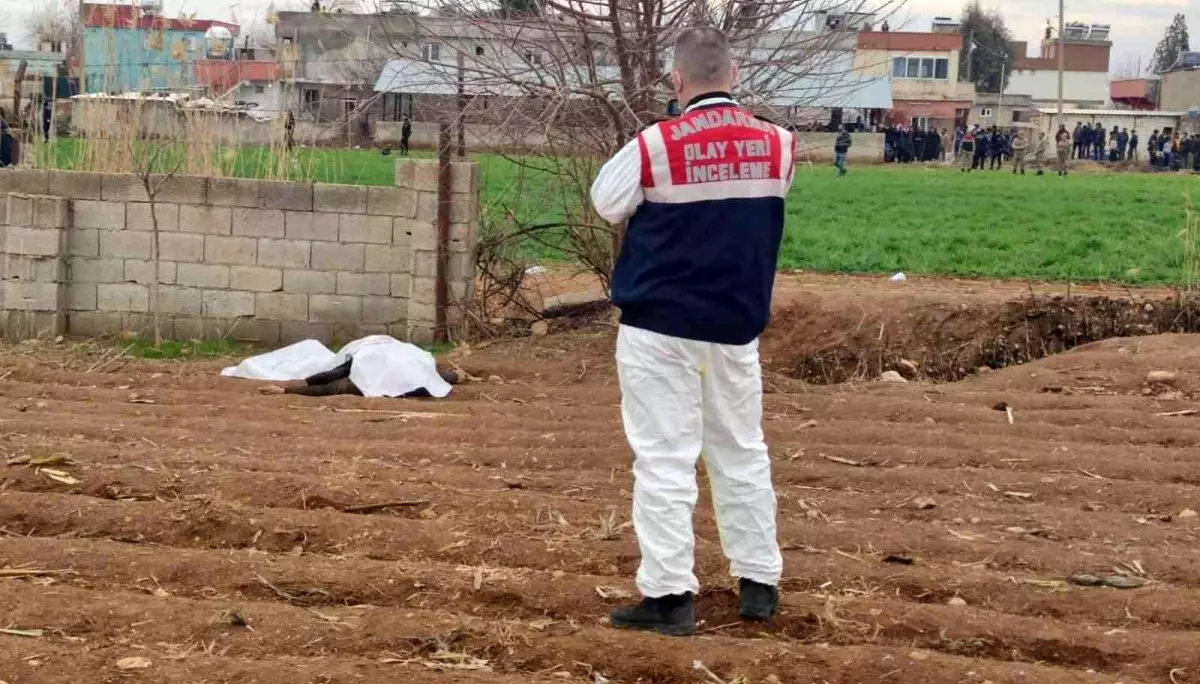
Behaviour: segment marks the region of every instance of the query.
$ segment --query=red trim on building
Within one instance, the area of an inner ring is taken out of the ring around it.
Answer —
[[[1149,111],[1157,109],[1154,83],[1147,79],[1125,79],[1112,81],[1110,85],[1110,98],[1113,102],[1125,105],[1135,110]]]
[[[87,3],[82,3],[80,10],[81,23],[86,27],[95,28],[129,29],[134,28],[156,30],[205,32],[214,27],[223,27],[238,35],[241,28],[236,24],[214,20],[173,18],[147,14],[131,5],[118,5]]]
[[[924,117],[934,119],[956,119],[959,110],[969,110],[974,104],[969,101],[919,101],[895,100],[893,104],[893,121],[906,121],[914,117]]]
[[[200,60],[194,62],[196,78],[198,82],[218,90],[226,90],[244,81],[273,81],[278,80],[280,71],[278,62],[260,61]]]
[[[909,52],[948,52],[962,49],[963,43],[963,37],[959,34],[916,32],[858,32],[857,37],[857,48],[862,49],[898,51]]]

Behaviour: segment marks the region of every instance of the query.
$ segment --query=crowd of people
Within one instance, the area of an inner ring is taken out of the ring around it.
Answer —
[[[1147,151],[1151,167],[1155,169],[1173,171],[1190,170],[1200,174],[1200,134],[1186,135],[1181,135],[1177,132],[1173,134],[1167,133],[1161,134],[1156,129],[1148,140]]]
[[[951,139],[946,129],[939,131],[934,128],[925,129],[920,127],[893,126],[884,129],[885,139],[885,163],[901,163],[924,162],[945,160],[949,150]]]

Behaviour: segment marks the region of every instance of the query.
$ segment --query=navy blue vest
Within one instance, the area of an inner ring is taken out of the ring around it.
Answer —
[[[777,258],[785,221],[784,200],[791,182],[794,166],[793,135],[727,100],[695,108],[675,120],[655,124],[638,135],[645,200],[629,221],[613,275],[612,290],[614,304],[620,308],[622,324],[678,338],[732,345],[749,344],[761,334],[768,322]]]

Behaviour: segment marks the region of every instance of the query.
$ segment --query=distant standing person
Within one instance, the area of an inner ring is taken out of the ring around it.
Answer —
[[[1019,169],[1021,175],[1025,175],[1026,163],[1026,155],[1029,143],[1024,129],[1018,129],[1012,143],[1013,153],[1013,175],[1017,174]]]
[[[1072,141],[1071,133],[1066,129],[1065,125],[1061,125],[1055,137],[1056,142],[1057,162],[1058,176],[1067,176],[1067,170],[1068,158],[1070,154]]]
[[[44,141],[48,143],[50,139],[51,130],[53,122],[53,108],[51,99],[46,98],[43,100],[42,117]]]
[[[405,156],[409,155],[409,146],[412,130],[412,126],[410,117],[406,116],[403,119],[401,133],[401,154]]]
[[[838,177],[843,176],[847,174],[847,159],[848,153],[853,141],[849,132],[842,130],[836,138],[834,147],[835,157],[834,165],[838,170]]]
[[[1005,153],[1007,145],[1003,134],[997,127],[993,127],[989,142],[989,153],[990,161],[989,166],[990,170],[997,170],[1003,167]]]
[[[285,119],[285,139],[286,149],[289,150],[293,149],[294,141],[295,118],[293,112],[289,110]]]
[[[978,142],[974,131],[968,129],[964,134],[959,144],[958,156],[957,160],[962,173],[968,173],[975,168],[975,153]]]
[[[1037,131],[1037,142],[1035,148],[1034,166],[1037,175],[1040,176],[1044,175],[1044,171],[1045,157],[1047,149],[1047,137],[1046,133],[1042,131]]]
[[[941,134],[941,141],[940,160],[945,162],[951,160],[951,153],[953,142],[953,136],[951,136],[947,129],[943,128]]]
[[[1133,162],[1138,161],[1138,150],[1139,138],[1136,130],[1132,130],[1129,137],[1128,154],[1128,159]]]

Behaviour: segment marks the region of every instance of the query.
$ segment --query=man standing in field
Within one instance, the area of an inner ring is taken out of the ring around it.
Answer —
[[[1026,155],[1029,143],[1024,129],[1018,129],[1012,143],[1014,165],[1013,166],[1013,174],[1016,175],[1019,169],[1021,175],[1025,175],[1026,161]]]
[[[959,147],[958,161],[961,173],[968,173],[976,167],[974,161],[975,157],[976,144],[979,144],[976,139],[976,132],[972,130],[968,130],[960,142]]]
[[[1060,125],[1059,129],[1056,135],[1057,167],[1059,176],[1067,176],[1067,170],[1068,158],[1070,154],[1072,139],[1071,133],[1067,131],[1065,125]]]
[[[843,129],[838,135],[835,141],[834,151],[835,153],[835,166],[838,170],[839,177],[847,175],[847,160],[848,152],[852,144],[852,135]]]
[[[1037,142],[1035,148],[1034,166],[1037,175],[1040,176],[1044,175],[1044,171],[1045,157],[1047,149],[1047,136],[1045,132],[1039,130],[1037,133]]]
[[[691,521],[698,494],[695,467],[701,454],[706,460],[722,547],[740,584],[740,615],[747,620],[767,620],[776,613],[782,560],[776,536],[776,500],[762,427],[762,384],[757,342],[768,321],[777,256],[784,228],[785,199],[794,174],[794,141],[791,132],[756,118],[729,96],[737,75],[726,36],[714,27],[683,30],[674,47],[673,87],[686,109],[680,118],[655,124],[642,132],[602,168],[590,191],[596,212],[608,222],[629,221],[612,280],[613,303],[622,311],[616,352],[625,434],[634,454],[633,521],[642,557],[636,581],[644,601],[612,611],[612,626],[680,636],[696,631],[693,599],[700,587],[693,571],[694,540]]]

